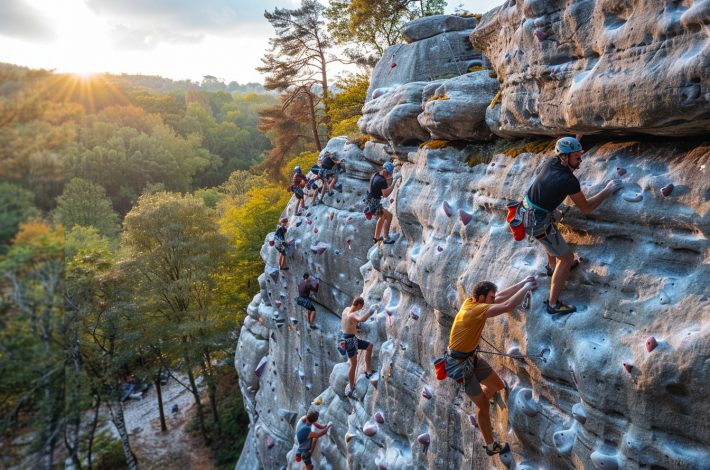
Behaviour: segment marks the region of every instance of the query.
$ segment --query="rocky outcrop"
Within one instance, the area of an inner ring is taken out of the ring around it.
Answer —
[[[706,136],[683,139],[629,137],[584,139],[587,152],[577,175],[587,196],[601,189],[608,179],[622,176],[624,187],[589,216],[571,208],[560,225],[563,235],[585,261],[571,276],[562,298],[579,307],[579,312],[559,318],[547,314],[543,303],[549,287],[543,251],[534,243],[514,241],[505,222],[505,204],[520,199],[549,153],[532,153],[528,141],[484,141],[488,136],[480,133],[484,102],[496,91],[486,70],[452,79],[392,86],[367,103],[361,127],[375,137],[361,148],[343,138],[331,139],[326,149],[344,160],[343,190],[297,218],[293,199],[283,213],[290,218],[289,237],[297,241],[289,256],[290,271],[278,271],[277,252],[266,239],[261,251],[266,267],[240,336],[235,361],[252,426],[238,468],[302,468],[295,463],[294,424],[311,407],[334,426],[318,444],[314,459],[317,468],[404,468],[710,469],[710,442],[707,357],[710,353],[710,293],[708,289],[710,245],[710,143]],[[472,404],[454,381],[436,381],[431,361],[445,349],[454,315],[475,282],[487,278],[503,288],[528,275],[536,275],[540,285],[527,308],[487,320],[482,355],[507,383],[507,391],[490,406],[495,435],[511,444],[512,453],[492,458],[484,454]],[[355,399],[346,398],[347,366],[334,344],[342,311],[357,294],[383,308],[362,326],[362,337],[374,343],[374,364],[379,374],[368,382],[360,360]],[[384,203],[395,215],[391,230],[399,235],[394,245],[371,245],[375,221],[364,218],[362,202],[370,175],[390,158],[395,158],[403,183]],[[319,330],[305,328],[305,312],[295,304],[297,284],[305,271],[320,278],[321,289],[316,297]],[[443,92],[469,109],[476,126],[454,128],[465,114],[453,105],[448,114],[430,104]],[[418,148],[408,144],[434,136],[460,141]],[[528,13],[547,4],[542,2],[522,2]],[[504,19],[515,11],[508,3],[499,10]],[[503,354],[527,354],[523,360]],[[584,1],[575,8],[592,8]],[[552,110],[541,113],[543,122]]]
[[[409,23],[403,27],[401,33],[407,43],[411,43],[417,41],[429,38],[447,32],[471,30],[476,26],[478,20],[474,17],[467,17],[448,15],[437,15],[417,19]]]
[[[485,59],[480,51],[472,47],[468,37],[475,21],[444,20],[445,27],[438,25],[441,21],[425,18],[415,28],[419,31],[442,28],[447,31],[430,37],[414,40],[424,35],[423,33],[412,36],[413,43],[395,45],[387,49],[373,71],[367,94],[368,99],[376,95],[379,88],[387,88],[412,82],[429,81],[449,78],[467,73],[471,67],[484,65]],[[432,24],[431,29],[426,25]]]
[[[490,110],[488,121],[493,131],[500,136],[555,135],[562,133],[598,133],[608,135],[650,134],[662,136],[704,135],[710,125],[710,40],[707,33],[710,20],[710,4],[707,0],[668,2],[664,0],[567,2],[559,0],[537,1],[510,1],[485,15],[470,36],[474,46],[481,49],[494,66],[501,81],[500,107]]]

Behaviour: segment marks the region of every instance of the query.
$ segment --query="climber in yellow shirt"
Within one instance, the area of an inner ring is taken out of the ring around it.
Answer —
[[[504,388],[504,383],[485,360],[477,356],[476,352],[487,319],[510,311],[522,303],[526,293],[537,287],[535,276],[530,277],[498,293],[496,285],[488,281],[481,281],[474,286],[472,296],[465,300],[454,320],[451,330],[445,365],[447,376],[464,385],[465,392],[476,406],[478,423],[485,442],[484,448],[489,456],[506,452],[510,449],[507,444],[503,445],[493,440],[492,428],[490,420],[489,401],[498,391]]]

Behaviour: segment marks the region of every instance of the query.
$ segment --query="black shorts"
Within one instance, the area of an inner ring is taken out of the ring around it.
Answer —
[[[358,350],[365,350],[369,347],[371,343],[367,341],[358,338],[354,335],[348,335],[344,334],[342,337],[346,347],[345,348],[348,358],[351,358],[357,355]]]
[[[365,197],[365,211],[376,215],[380,215],[383,210],[381,203],[381,198],[377,198],[369,196]]]
[[[292,189],[293,192],[297,199],[303,199],[304,195],[304,193],[303,189],[297,186],[293,186]]]
[[[296,299],[296,303],[300,306],[304,308],[309,311],[314,311],[316,310],[314,305],[311,299],[300,296],[299,295]]]

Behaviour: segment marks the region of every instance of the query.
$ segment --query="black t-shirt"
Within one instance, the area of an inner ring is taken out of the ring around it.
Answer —
[[[368,193],[371,197],[376,198],[381,198],[383,195],[382,190],[387,188],[388,186],[386,179],[377,172],[370,180],[370,185]]]
[[[559,159],[555,157],[544,163],[542,169],[532,184],[527,193],[527,197],[533,204],[549,211],[554,211],[564,200],[568,196],[580,192],[581,190],[579,182],[569,167],[562,165]]]
[[[311,279],[304,279],[299,283],[298,287],[299,297],[309,298],[311,291],[317,292],[317,287],[314,287],[310,280]]]
[[[327,170],[332,170],[335,165],[335,163],[331,158],[330,156],[325,156],[321,161],[321,167]]]
[[[278,238],[285,240],[285,237],[287,232],[287,228],[283,226],[279,226],[276,231],[275,236]]]

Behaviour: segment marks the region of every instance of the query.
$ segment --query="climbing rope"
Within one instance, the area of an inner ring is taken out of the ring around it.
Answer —
[[[482,336],[481,335],[481,340],[494,349],[497,352],[478,350],[479,353],[497,355],[514,358],[514,359],[535,358],[544,359],[543,353],[541,352],[537,354],[511,354],[505,353],[500,350]]]

